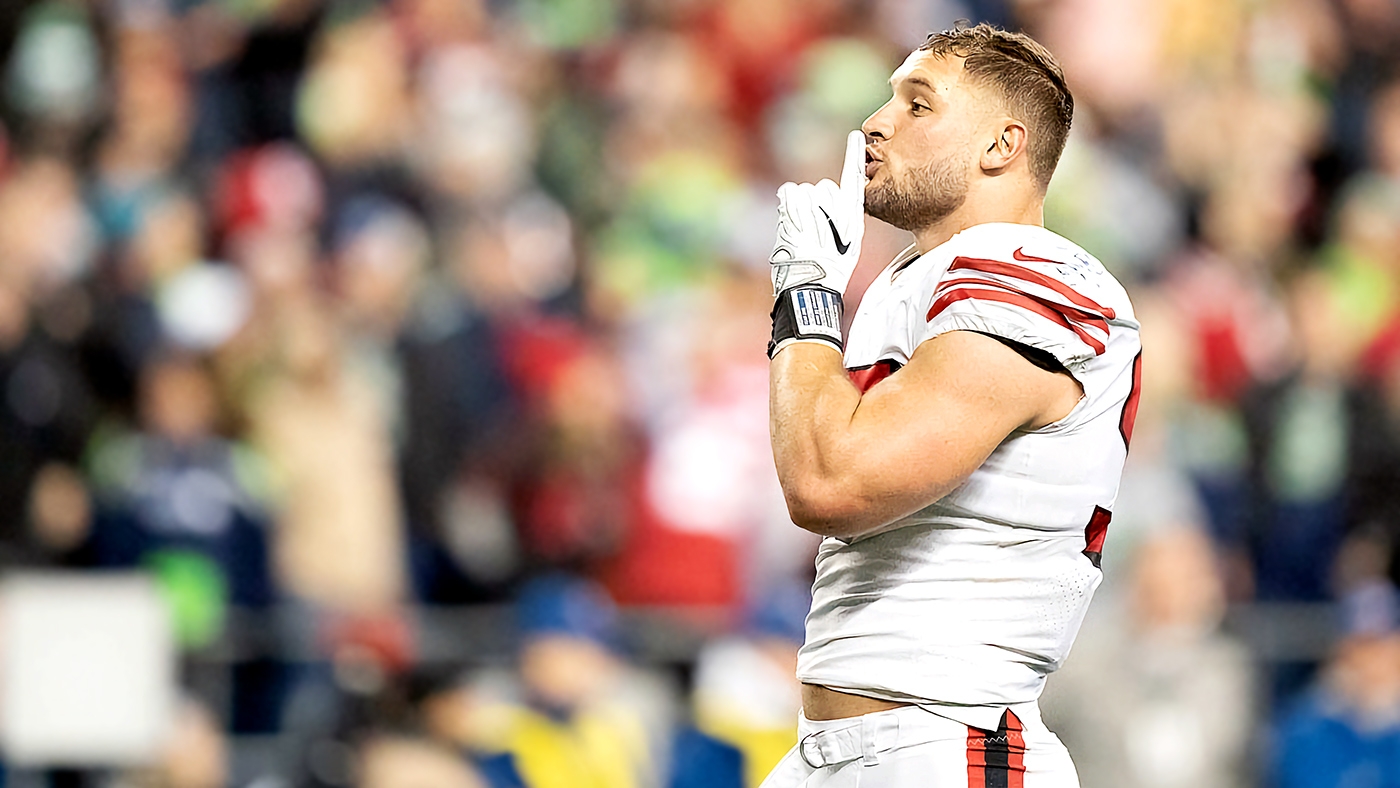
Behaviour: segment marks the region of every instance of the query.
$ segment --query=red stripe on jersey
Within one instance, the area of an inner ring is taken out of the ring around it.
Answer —
[[[903,367],[899,362],[887,359],[877,362],[871,366],[847,370],[848,377],[862,394],[868,391],[875,385]]]
[[[994,275],[1006,276],[1034,283],[1056,291],[1072,303],[1098,313],[1107,319],[1114,319],[1116,315],[1113,309],[1101,305],[1074,290],[1064,283],[1027,268],[1009,263],[981,258],[956,257],[948,271],[963,270],[971,270]],[[1030,258],[1020,257],[1024,260]]]
[[[1007,776],[1007,788],[1024,788],[1024,781],[1025,769],[1024,757],[1026,749],[1023,724],[1015,714],[1008,709],[1005,718],[1005,735],[1007,739],[1008,753]]]
[[[1059,310],[1067,309],[1060,305],[1047,304],[1024,294],[1002,290],[965,288],[949,291],[935,300],[927,315],[927,320],[931,320],[953,303],[958,301],[976,299],[999,302],[1021,307],[1042,316],[1073,332],[1099,356],[1107,349],[1103,342],[1095,338]]]
[[[1089,522],[1085,527],[1086,552],[1096,553],[1101,555],[1106,538],[1106,532],[1111,520],[1112,512],[1100,506],[1096,506]]]
[[[1107,321],[1098,313],[1062,304],[1033,295],[1003,282],[979,279],[959,278],[942,282],[935,291],[935,298],[955,286],[971,285],[983,287],[995,287],[1031,298],[1065,315],[1071,319],[1098,329],[1108,334],[1109,328]]]
[[[986,744],[984,732],[974,727],[969,726],[967,742],[968,782],[968,788],[986,788],[987,784],[986,771]]]
[[[1124,405],[1124,408],[1120,417],[1120,432],[1125,442],[1125,450],[1130,444],[1138,409],[1141,390],[1142,355],[1140,350],[1133,362],[1132,377],[1132,387]]]

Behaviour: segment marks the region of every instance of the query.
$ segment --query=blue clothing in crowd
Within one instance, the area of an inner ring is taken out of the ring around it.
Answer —
[[[1400,714],[1379,726],[1362,726],[1351,712],[1323,691],[1307,696],[1279,725],[1273,757],[1273,784],[1278,788],[1400,788]]]

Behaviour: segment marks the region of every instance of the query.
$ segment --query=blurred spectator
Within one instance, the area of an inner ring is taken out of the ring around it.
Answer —
[[[1144,788],[1189,786],[1226,788],[1252,784],[1249,756],[1255,707],[1253,670],[1242,645],[1219,631],[1225,601],[1216,556],[1205,534],[1194,527],[1167,527],[1143,538],[1135,554],[1127,608],[1114,617],[1099,609],[1062,669],[1049,679],[1044,701],[1047,721],[1071,749],[1084,788],[1130,784]]]
[[[1290,374],[1249,394],[1243,409],[1252,444],[1250,552],[1254,559],[1256,595],[1263,600],[1320,600],[1328,597],[1331,569],[1346,528],[1349,458],[1355,455],[1354,435],[1362,430],[1355,420],[1355,403],[1345,373],[1355,353],[1330,292],[1317,274],[1302,274],[1291,281],[1288,293],[1295,331],[1296,367]]]
[[[256,608],[272,603],[275,593],[268,565],[263,465],[246,447],[219,436],[220,397],[205,362],[196,356],[175,352],[154,359],[142,372],[138,431],[112,434],[102,437],[94,450],[93,468],[99,512],[92,537],[94,559],[100,566],[148,566],[161,578],[175,608],[177,633],[187,646],[205,646],[221,634],[227,604]]]
[[[335,171],[371,170],[397,155],[406,139],[404,126],[411,118],[403,43],[387,10],[367,10],[361,13],[331,16],[317,34],[311,57],[297,87],[296,115],[301,136]]]
[[[36,323],[20,282],[0,269],[0,424],[0,514],[0,566],[46,561],[72,551],[86,539],[88,503],[84,480],[74,471],[96,417],[95,405],[72,353]]]
[[[528,435],[522,433],[518,402],[506,371],[503,335],[462,279],[438,271],[420,280],[409,314],[404,317],[395,348],[402,379],[402,430],[398,466],[406,513],[413,540],[411,553],[417,594],[426,601],[455,602],[476,598],[514,578],[521,563],[519,536],[508,496]]]
[[[692,696],[695,729],[682,729],[674,748],[670,788],[756,788],[795,743],[797,715],[801,707],[800,687],[795,677],[797,652],[805,637],[805,618],[811,603],[810,591],[805,584],[787,583],[774,586],[756,600],[745,635],[714,640],[704,648],[697,659]]]
[[[1400,614],[1395,587],[1385,581],[1372,581],[1352,590],[1342,601],[1342,636],[1316,687],[1284,715],[1278,725],[1271,757],[1273,784],[1283,788],[1338,788],[1355,785],[1382,786],[1400,785]]]
[[[299,299],[285,305],[263,336],[266,365],[250,399],[248,415],[253,443],[267,455],[278,500],[274,553],[279,580],[289,593],[326,610],[353,613],[381,613],[403,601],[402,509],[394,481],[389,416],[369,381],[346,363],[347,349],[327,306],[315,299]]]
[[[660,737],[665,737],[665,700],[616,651],[620,634],[613,604],[597,585],[559,575],[534,580],[522,592],[516,609],[521,642],[517,688],[502,680],[479,688],[470,716],[458,729],[463,744],[479,753],[508,753],[527,788],[576,788],[583,786],[615,788],[645,788],[658,785],[663,769]]]

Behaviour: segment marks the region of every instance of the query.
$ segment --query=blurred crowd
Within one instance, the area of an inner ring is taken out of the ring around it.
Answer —
[[[1144,398],[1104,558],[1108,577],[1071,659],[1047,690],[1046,717],[1074,752],[1085,786],[1400,786],[1400,93],[1400,4],[1392,0],[5,0],[0,3],[0,570],[141,570],[160,586],[181,649],[184,698],[164,757],[139,769],[3,769],[3,786],[478,788],[752,788],[795,738],[795,656],[816,540],[788,523],[767,440],[768,256],[778,184],[836,176],[843,135],[887,99],[889,71],[929,33],[963,18],[1027,30],[1060,55],[1076,97],[1075,129],[1047,200],[1047,225],[1093,252],[1129,287],[1145,330]],[[505,659],[426,660],[423,608],[509,609],[490,636],[514,643]],[[1300,649],[1272,654],[1237,621],[1247,610],[1293,629],[1290,611],[1318,611]],[[646,610],[699,637],[695,650],[658,658],[624,624]],[[872,220],[853,291],[860,291],[909,237]],[[253,639],[260,647],[239,657],[220,645]],[[210,663],[228,680],[210,692]]]

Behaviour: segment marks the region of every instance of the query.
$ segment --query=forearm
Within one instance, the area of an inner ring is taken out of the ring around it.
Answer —
[[[1041,370],[998,341],[972,332],[954,331],[925,342],[900,370],[862,394],[847,378],[840,353],[833,347],[815,343],[792,344],[775,355],[770,365],[770,428],[777,470],[794,524],[822,535],[850,536],[868,532],[930,505],[964,482],[1012,431],[1022,427],[1035,428],[1063,417],[1079,399],[1079,390],[1072,378]]]
[[[846,448],[853,419],[862,397],[846,376],[840,353],[834,347],[819,343],[794,343],[777,354],[770,363],[770,430],[776,466],[792,518],[801,528],[825,535],[847,535],[881,523],[869,523],[872,514],[851,477],[855,459]]]

